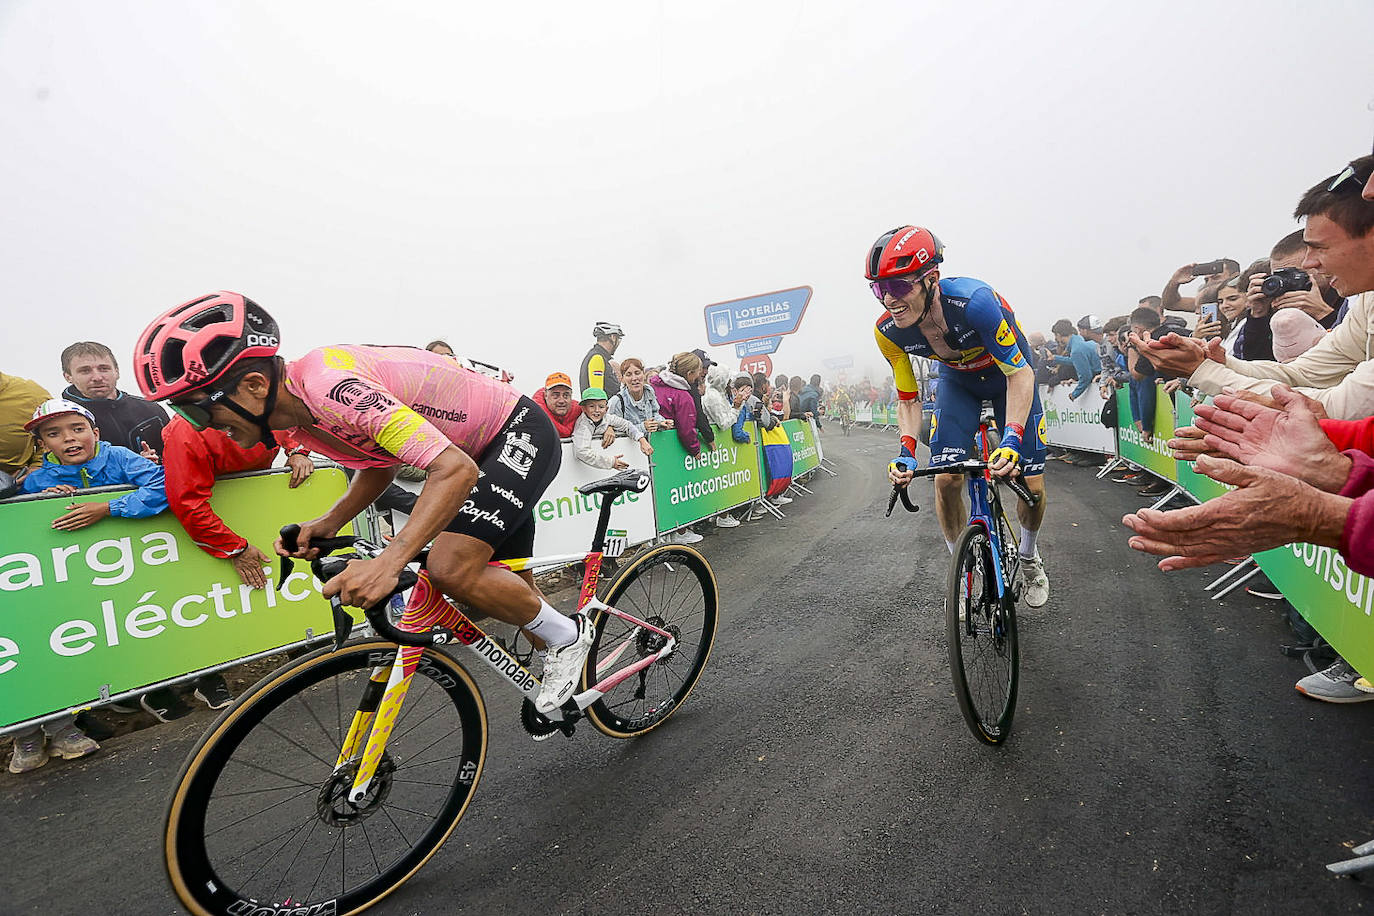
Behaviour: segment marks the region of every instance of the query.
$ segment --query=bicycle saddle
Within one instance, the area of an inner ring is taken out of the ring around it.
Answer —
[[[586,495],[601,493],[610,494],[613,498],[624,492],[642,492],[648,488],[650,479],[648,470],[631,468],[609,477],[583,485],[577,488],[579,493]]]

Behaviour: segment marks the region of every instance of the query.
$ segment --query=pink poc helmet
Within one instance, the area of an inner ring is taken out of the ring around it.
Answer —
[[[142,332],[135,347],[134,372],[142,393],[150,400],[167,400],[212,384],[224,377],[235,363],[246,358],[275,356],[279,350],[280,333],[276,321],[258,305],[243,295],[227,290],[192,299],[163,313]]]

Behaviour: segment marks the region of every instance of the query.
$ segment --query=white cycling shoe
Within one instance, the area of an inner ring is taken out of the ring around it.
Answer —
[[[584,614],[574,614],[571,619],[577,624],[578,634],[574,642],[562,647],[548,649],[545,659],[540,693],[535,701],[535,707],[540,713],[547,714],[562,706],[573,693],[595,636],[595,630],[590,620]]]
[[[1022,557],[1020,561],[1019,570],[1023,583],[1022,599],[1029,608],[1038,608],[1046,604],[1049,596],[1049,582],[1045,572],[1042,558],[1038,554],[1031,558]]]

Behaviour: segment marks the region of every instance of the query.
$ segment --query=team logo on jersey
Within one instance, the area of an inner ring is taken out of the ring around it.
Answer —
[[[938,431],[940,410],[933,410],[929,411],[930,417],[930,438],[933,442]]]
[[[527,433],[508,432],[501,453],[498,457],[498,461],[519,475],[522,479],[526,479],[536,457],[538,450]]]
[[[332,388],[328,394],[329,399],[360,412],[375,409],[381,411],[394,406],[394,402],[385,394],[374,389],[360,379],[351,377],[341,381]]]
[[[995,338],[998,344],[1004,347],[1009,347],[1015,344],[1016,340],[1014,334],[1004,318],[1000,323],[996,332]]]
[[[1037,427],[1037,433],[1039,440],[1042,445],[1047,445],[1047,435],[1046,418],[1042,412]]]

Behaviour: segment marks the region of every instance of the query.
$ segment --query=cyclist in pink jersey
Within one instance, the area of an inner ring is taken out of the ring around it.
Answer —
[[[424,468],[428,476],[407,523],[375,559],[354,561],[323,589],[353,607],[372,607],[393,593],[399,572],[432,540],[427,566],[433,582],[451,597],[523,629],[547,647],[542,688],[535,706],[548,713],[569,699],[595,633],[584,615],[563,616],[535,589],[532,576],[488,565],[491,560],[530,556],[533,551],[535,505],[558,471],[562,453],[558,435],[542,409],[507,385],[428,352],[412,348],[339,345],[319,348],[288,364],[278,356],[279,328],[270,315],[241,294],[224,291],[189,301],[161,315],[140,336],[135,353],[135,373],[147,398],[163,401],[197,428],[218,427],[244,448],[272,439],[273,430],[289,430],[298,441],[357,471],[340,500],[322,516],[302,524],[296,557],[313,558],[311,538],[333,536],[384,491],[402,463]],[[279,540],[277,553],[289,555]]]

